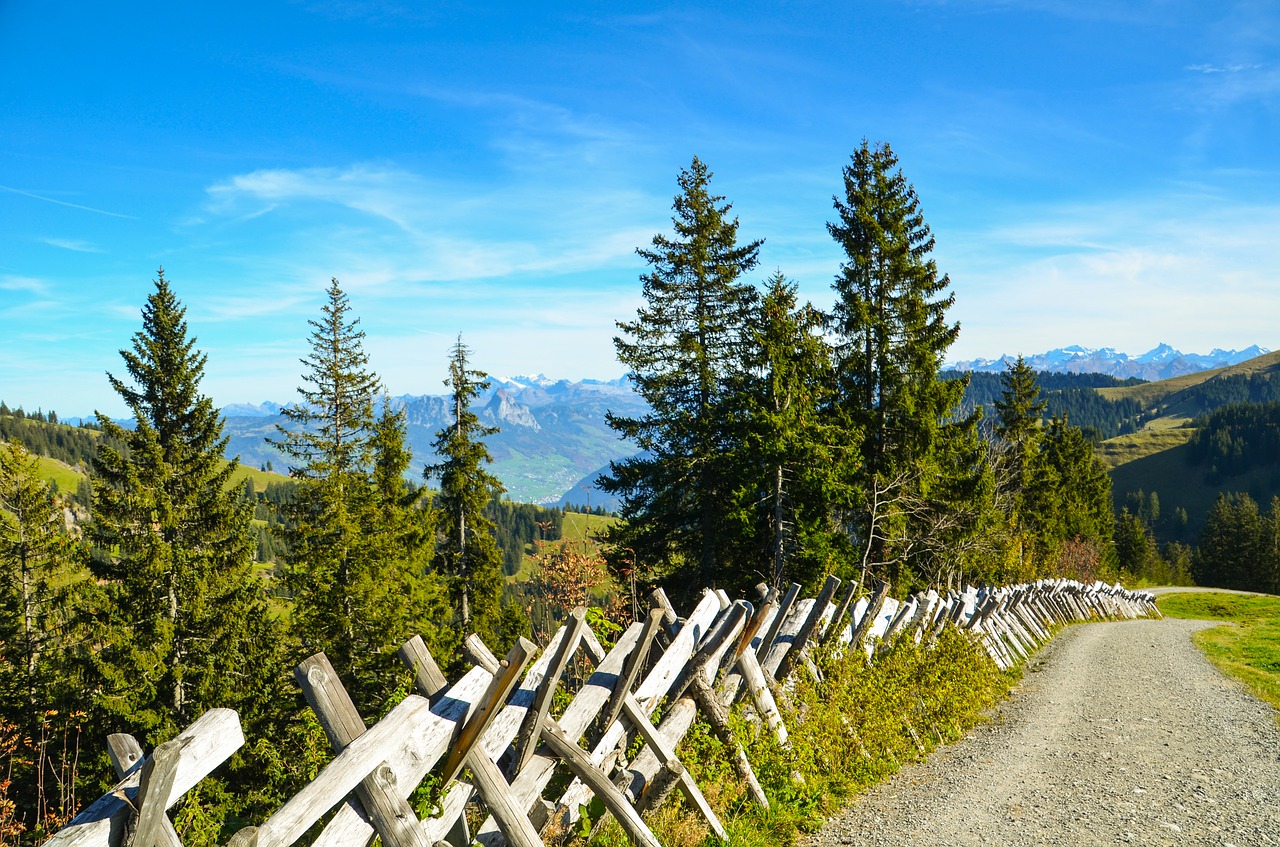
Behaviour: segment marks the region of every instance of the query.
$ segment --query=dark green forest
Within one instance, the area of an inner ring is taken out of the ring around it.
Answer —
[[[448,353],[451,421],[437,432],[429,463],[406,448],[404,416],[387,404],[353,305],[337,280],[330,280],[320,313],[298,332],[309,341],[297,391],[270,443],[287,459],[288,483],[232,484],[222,418],[201,388],[206,363],[176,290],[161,270],[108,383],[130,410],[132,429],[99,415],[93,432],[0,412],[0,599],[0,750],[8,750],[8,785],[0,791],[5,840],[37,844],[113,781],[104,738],[123,731],[153,748],[212,706],[236,708],[249,742],[191,803],[175,809],[174,823],[187,846],[224,843],[228,833],[278,807],[329,755],[329,743],[303,707],[291,673],[299,661],[321,650],[333,661],[362,716],[380,715],[409,682],[394,651],[417,634],[447,673],[462,667],[461,638],[474,631],[497,650],[588,603],[598,620],[629,619],[650,587],[663,586],[678,605],[708,586],[742,597],[758,583],[813,589],[830,573],[868,592],[884,584],[899,597],[920,588],[1060,577],[1135,581],[1185,576],[1189,553],[1155,550],[1145,516],[1113,513],[1110,479],[1092,443],[1129,414],[1087,401],[1089,377],[1038,376],[1020,360],[992,379],[945,374],[941,366],[961,327],[947,316],[958,294],[932,257],[934,235],[891,147],[863,142],[842,171],[827,232],[842,251],[829,312],[798,299],[798,285],[781,271],[756,279],[762,239],[742,236],[730,202],[712,190],[712,171],[697,158],[678,174],[671,229],[641,248],[643,306],[618,320],[614,347],[650,411],[607,418],[638,454],[613,464],[601,485],[624,504],[600,546],[532,545],[561,536],[563,513],[505,501],[485,443],[493,434],[471,407],[488,382],[460,335]],[[82,516],[41,478],[37,456],[55,453],[90,471]],[[508,582],[528,551],[540,555],[534,578],[516,589]],[[1199,575],[1234,580],[1240,567],[1201,560]],[[1233,456],[1243,422],[1217,447]]]
[[[1186,456],[1189,464],[1202,471],[1214,485],[1259,467],[1274,466],[1280,474],[1280,401],[1242,401],[1223,406],[1196,421],[1196,431],[1189,443]]]
[[[1143,381],[1133,377],[1125,380],[1102,374],[1085,374],[1050,372],[1038,372],[1036,376],[1042,396],[1046,403],[1045,414],[1051,417],[1062,417],[1081,429],[1089,440],[1097,442],[1135,431],[1145,410],[1139,401],[1129,399],[1110,401],[1092,389],[1139,384]],[[991,413],[1002,390],[1002,374],[979,372],[956,373],[949,372],[946,377],[968,379],[964,403]]]

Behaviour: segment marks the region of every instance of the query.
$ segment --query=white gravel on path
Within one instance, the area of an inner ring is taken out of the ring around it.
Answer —
[[[936,751],[925,764],[910,765],[862,797],[801,844],[805,847],[928,845],[1236,845],[1280,845],[1280,725],[1273,709],[1218,672],[1191,642],[1191,634],[1214,622],[1167,619],[1079,625],[1064,630],[1029,664],[1017,690],[993,718],[962,741]]]

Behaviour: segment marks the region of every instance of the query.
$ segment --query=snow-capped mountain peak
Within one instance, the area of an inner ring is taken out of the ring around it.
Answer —
[[[1034,355],[1022,355],[1027,364],[1037,371],[1080,373],[1101,373],[1123,378],[1135,377],[1151,381],[1237,364],[1271,352],[1256,344],[1239,351],[1216,348],[1209,354],[1186,354],[1164,342],[1135,358],[1109,347],[1091,348],[1080,345],[1070,345]],[[996,372],[1004,371],[1014,358],[1006,354],[996,359],[981,358],[947,363],[945,367],[950,370]]]

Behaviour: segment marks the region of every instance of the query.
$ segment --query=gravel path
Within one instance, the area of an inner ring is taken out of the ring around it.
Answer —
[[[1027,667],[1022,683],[993,720],[954,745],[937,750],[925,764],[907,766],[886,783],[870,791],[804,843],[805,847],[927,845],[1108,845],[1126,843],[1150,845],[1280,845],[1280,730],[1274,710],[1216,671],[1192,644],[1189,635],[1213,622],[1162,619],[1074,626],[1059,634]]]

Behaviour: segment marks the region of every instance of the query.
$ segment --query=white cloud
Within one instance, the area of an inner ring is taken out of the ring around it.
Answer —
[[[634,248],[652,237],[653,225],[638,222],[654,208],[662,208],[632,189],[589,191],[534,182],[481,189],[432,178],[392,166],[363,163],[344,168],[272,169],[237,175],[208,188],[209,212],[227,218],[243,218],[242,208],[267,203],[275,209],[273,225],[283,228],[306,264],[322,264],[335,274],[339,268],[355,268],[370,283],[486,279],[519,275],[569,273],[634,264]],[[320,206],[338,207],[349,213],[337,218]],[[317,225],[312,212],[326,219]],[[350,272],[342,279],[357,284]]]
[[[996,355],[1017,350],[1036,351],[1071,342],[1141,352],[1164,340],[1190,352],[1257,343],[1273,349],[1280,348],[1274,315],[1280,312],[1280,244],[1273,234],[1280,230],[1280,206],[1231,206],[1203,196],[1166,196],[1023,211],[1024,224],[967,234],[940,249],[940,264],[950,271],[958,296],[953,316],[962,322],[962,336],[950,358]]]
[[[73,252],[90,253],[100,253],[104,252],[103,250],[92,243],[80,240],[56,238],[45,238],[41,240],[48,245]]]
[[[42,295],[48,292],[48,284],[44,281],[33,277],[9,275],[0,275],[0,290],[19,292],[26,292],[32,294]]]

